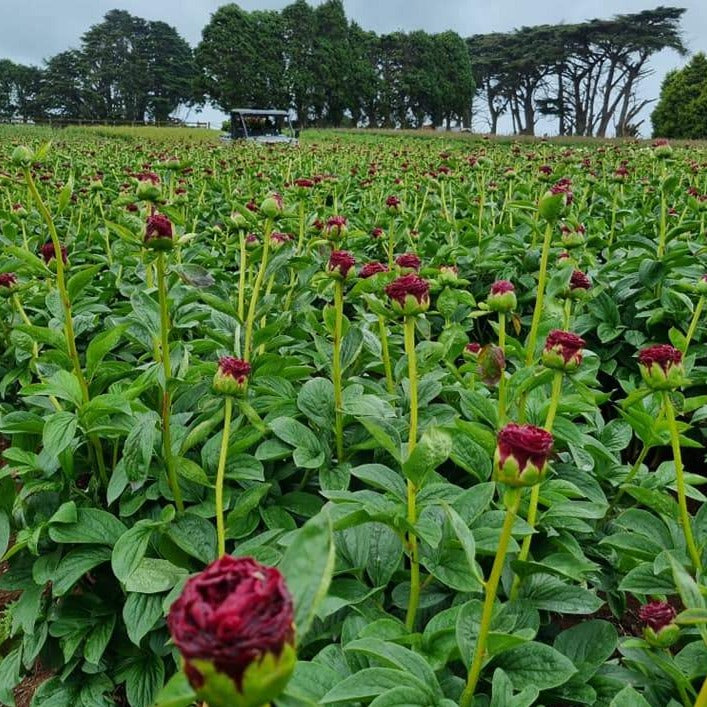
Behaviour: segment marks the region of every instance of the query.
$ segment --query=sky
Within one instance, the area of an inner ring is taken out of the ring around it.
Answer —
[[[610,17],[615,14],[636,12],[654,7],[662,3],[648,0],[575,0],[567,3],[545,0],[344,0],[348,17],[367,29],[382,33],[421,29],[433,33],[452,29],[464,37],[476,34],[511,30],[525,25],[571,23],[589,19]],[[225,4],[223,0],[74,0],[0,0],[0,58],[8,58],[16,62],[39,65],[46,59],[59,52],[79,45],[81,35],[110,9],[120,8],[147,19],[162,20],[174,26],[194,46],[199,42],[202,30],[215,10]],[[689,52],[707,51],[707,0],[663,0],[662,4],[673,4],[687,8],[682,25]],[[673,51],[665,51],[651,59],[650,67],[655,72],[642,83],[642,98],[658,98],[661,80],[668,71],[684,64],[685,60]],[[282,9],[289,0],[240,0],[239,5],[245,9]],[[185,119],[220,121],[223,115],[208,107],[200,116],[193,111]],[[539,123],[537,132],[552,131],[554,124]],[[474,128],[483,129],[485,124],[480,119]],[[651,130],[647,119],[643,131]],[[309,0],[313,6],[321,0]]]

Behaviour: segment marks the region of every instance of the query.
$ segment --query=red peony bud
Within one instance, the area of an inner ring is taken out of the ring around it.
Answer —
[[[412,273],[398,278],[386,286],[385,291],[392,303],[393,310],[398,314],[406,316],[419,314],[425,312],[429,307],[429,285],[428,281]]]
[[[418,272],[422,261],[415,253],[405,253],[398,256],[395,261],[398,266],[400,267],[402,272]]]
[[[509,281],[505,280],[499,280],[492,284],[489,295],[487,299],[487,305],[490,310],[496,312],[508,312],[512,311],[516,308],[517,304],[514,285]]]
[[[342,279],[346,279],[354,267],[355,265],[355,259],[353,255],[347,251],[336,250],[331,253],[327,266],[327,272],[334,277]]]
[[[284,212],[284,201],[280,194],[276,193],[273,193],[263,201],[260,207],[260,211],[268,218],[275,218]]]
[[[384,235],[384,231],[382,228],[378,227],[374,227],[371,231],[371,237],[376,239],[381,237]]]
[[[48,264],[55,258],[56,252],[53,242],[50,240],[41,246],[40,251],[45,263]],[[67,262],[67,252],[66,247],[62,245],[60,248],[61,251],[62,261],[65,265]]]
[[[359,273],[359,277],[364,279],[369,278],[379,273],[384,272],[388,272],[388,268],[385,264],[378,262],[374,261],[366,264],[362,267]]]
[[[647,625],[644,631],[644,637],[648,643],[655,647],[662,648],[667,648],[675,643],[679,637],[680,630],[678,625],[673,622],[677,615],[674,608],[666,602],[655,601],[640,607],[639,612],[640,619]]]
[[[386,206],[390,214],[398,214],[401,210],[401,201],[399,197],[392,195],[386,198]]]
[[[236,558],[224,556],[187,581],[181,595],[171,607],[167,621],[174,642],[185,660],[185,672],[199,699],[206,701],[213,707],[255,707],[268,703],[281,693],[293,671],[295,663],[293,602],[279,570],[262,565],[251,558]]]
[[[682,354],[679,350],[668,344],[659,344],[641,350],[638,357],[639,366],[642,377],[649,387],[655,390],[669,390],[677,388],[683,385],[685,381],[682,360]]]
[[[0,273],[0,288],[13,289],[17,284],[17,277],[15,273],[10,272],[8,273]]]
[[[347,219],[342,216],[333,216],[328,219],[325,229],[325,234],[327,238],[337,241],[342,239],[346,235],[347,227]]]
[[[235,396],[244,394],[247,388],[248,380],[251,370],[251,365],[247,361],[234,357],[227,356],[220,358],[218,368],[213,380],[213,388],[215,392],[224,395],[231,395]]]
[[[552,330],[548,335],[542,355],[542,361],[545,366],[552,369],[570,372],[575,371],[581,363],[582,359],[582,350],[586,343],[582,338],[573,333],[560,330]]]
[[[315,183],[313,180],[305,178],[299,178],[294,180],[294,185],[302,189],[309,189],[314,187]]]
[[[167,216],[156,213],[147,218],[144,240],[145,246],[153,250],[163,251],[173,248],[173,225]]]
[[[514,487],[535,485],[541,481],[546,474],[547,462],[553,446],[553,438],[552,434],[541,428],[529,424],[521,425],[510,423],[500,430],[497,440],[497,445],[494,460],[494,480]]]
[[[272,232],[270,235],[270,246],[273,250],[277,250],[292,240],[292,238],[289,234],[280,232]]]

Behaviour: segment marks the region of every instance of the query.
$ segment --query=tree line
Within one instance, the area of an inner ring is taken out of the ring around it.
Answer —
[[[428,124],[470,126],[473,113],[486,116],[490,133],[496,133],[502,116],[510,120],[515,133],[533,135],[540,116],[555,118],[559,135],[605,136],[612,128],[618,136],[635,135],[641,123],[637,119],[649,101],[640,97],[639,84],[650,73],[649,58],[666,47],[685,54],[680,27],[683,8],[667,7],[579,23],[525,27],[506,33],[479,34],[465,39],[451,31],[435,34],[419,31],[378,35],[347,19],[342,0],[327,0],[314,8],[304,0],[296,0],[281,11],[245,11],[235,4],[222,5],[210,18],[194,51],[175,29],[163,22],[150,22],[115,9],[82,36],[80,47],[52,56],[41,69],[0,61],[0,118],[40,119],[52,116],[66,119],[165,120],[180,106],[212,103],[226,112],[235,107],[291,107],[302,125],[360,125],[380,127],[421,127]]]

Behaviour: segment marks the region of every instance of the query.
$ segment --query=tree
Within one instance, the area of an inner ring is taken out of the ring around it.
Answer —
[[[17,64],[5,59],[0,61],[0,117],[7,119],[19,119],[25,121],[38,117],[41,113],[41,108],[39,96],[42,77],[42,72],[39,68]]]
[[[697,53],[684,68],[669,72],[662,83],[659,101],[651,117],[654,137],[693,139],[707,139],[707,58],[704,53]]]
[[[282,10],[283,30],[283,40],[285,48],[285,79],[292,106],[296,112],[300,125],[306,126],[310,120],[316,76],[314,52],[314,31],[315,15],[312,7],[304,0],[298,0]]]

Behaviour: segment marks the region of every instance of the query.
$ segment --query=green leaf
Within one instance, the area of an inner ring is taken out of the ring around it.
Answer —
[[[452,450],[452,436],[447,432],[437,427],[429,427],[424,433],[407,459],[403,462],[402,469],[405,476],[418,488],[422,486],[427,475],[447,460]]]
[[[460,516],[451,506],[445,505],[444,509],[449,519],[452,529],[464,552],[466,559],[469,574],[477,580],[480,586],[484,583],[475,559],[475,541],[472,532]]]
[[[400,686],[387,691],[381,694],[370,703],[369,707],[429,707],[432,703],[428,694],[421,689],[416,687]]]
[[[217,556],[217,544],[216,531],[212,523],[200,516],[187,512],[176,518],[168,528],[167,535],[173,542],[185,552],[196,559],[206,563]]]
[[[613,625],[606,621],[598,620],[591,620],[576,625],[560,633],[554,641],[554,647],[572,661],[583,681],[587,681],[615,652],[618,642],[618,634]]]
[[[154,594],[168,591],[189,574],[186,570],[162,559],[143,558],[125,582],[125,588],[127,592],[135,592],[149,594]]]
[[[132,665],[127,673],[127,678],[125,682],[127,699],[131,707],[151,707],[164,684],[165,670],[162,658],[157,655],[151,653],[144,655]]]
[[[630,686],[627,686],[619,692],[610,703],[609,707],[651,707],[650,703],[639,693],[635,689]]]
[[[142,639],[155,625],[163,615],[163,597],[158,594],[129,593],[123,607],[122,615],[129,638],[135,645],[139,646]]]
[[[74,301],[79,293],[85,288],[104,266],[103,264],[97,264],[99,265],[90,266],[79,271],[68,280],[67,289],[70,301]]]
[[[190,707],[196,700],[196,696],[184,672],[178,670],[162,689],[157,696],[155,707]]]
[[[53,595],[57,597],[65,595],[85,574],[101,564],[110,560],[111,552],[107,547],[91,547],[75,549],[69,552],[60,562],[54,574],[52,589]]]
[[[100,620],[87,636],[83,654],[86,660],[91,664],[98,665],[109,643],[115,627],[116,619],[116,615],[112,614]]]
[[[308,521],[297,533],[293,541],[285,553],[279,567],[287,582],[295,607],[295,621],[298,640],[302,640],[311,625],[319,605],[326,596],[333,575],[335,556],[335,550],[331,520],[327,514],[321,513]]]
[[[0,558],[4,555],[8,547],[11,533],[11,529],[9,517],[4,511],[0,511]]]
[[[99,334],[92,339],[86,350],[86,375],[89,381],[93,379],[101,363],[105,357],[119,342],[122,336],[129,326],[127,323],[112,327],[106,331]]]
[[[13,688],[20,683],[21,658],[22,654],[20,648],[16,648],[4,656],[0,662],[0,703],[9,707],[15,707]]]
[[[591,614],[595,612],[605,603],[591,591],[580,586],[566,584],[556,576],[545,574],[534,574],[527,578],[523,584],[522,594],[524,603],[528,606],[538,609],[568,614]]]
[[[557,687],[563,684],[575,674],[577,670],[570,660],[552,647],[532,641],[502,653],[494,659],[495,666],[503,669],[507,674],[516,689],[521,690],[529,685],[533,685],[539,689],[544,690]]]
[[[111,563],[113,573],[120,582],[125,583],[133,572],[137,569],[145,554],[154,528],[153,524],[147,524],[143,522],[137,524],[123,534],[116,542],[112,552]]]
[[[280,417],[270,422],[270,428],[279,439],[294,447],[293,459],[300,468],[319,468],[324,461],[324,453],[320,441],[309,428],[291,417]]]
[[[78,421],[76,415],[67,411],[61,411],[48,416],[46,419],[42,435],[43,450],[48,457],[56,457],[73,442],[78,425]]]
[[[388,668],[365,668],[344,679],[320,699],[320,704],[329,704],[364,701],[369,700],[396,688],[401,687],[407,687],[419,690],[425,691],[425,685],[414,676],[401,671]]]
[[[125,441],[123,448],[123,457],[124,467],[128,480],[133,484],[140,484],[146,479],[149,469],[157,436],[157,432],[155,426],[156,416],[154,412],[137,414],[134,419],[134,424]]]
[[[3,254],[12,256],[18,259],[27,267],[30,272],[41,276],[45,276],[51,272],[46,266],[42,259],[30,252],[24,248],[3,243]]]
[[[207,487],[212,487],[210,480],[200,465],[193,461],[184,457],[176,457],[174,460],[175,469],[178,475],[196,484]]]
[[[112,547],[127,529],[123,523],[111,513],[97,508],[78,508],[76,512],[76,521],[72,523],[57,523],[55,520],[49,528],[49,537],[55,542],[60,543],[83,544],[104,544]]]

